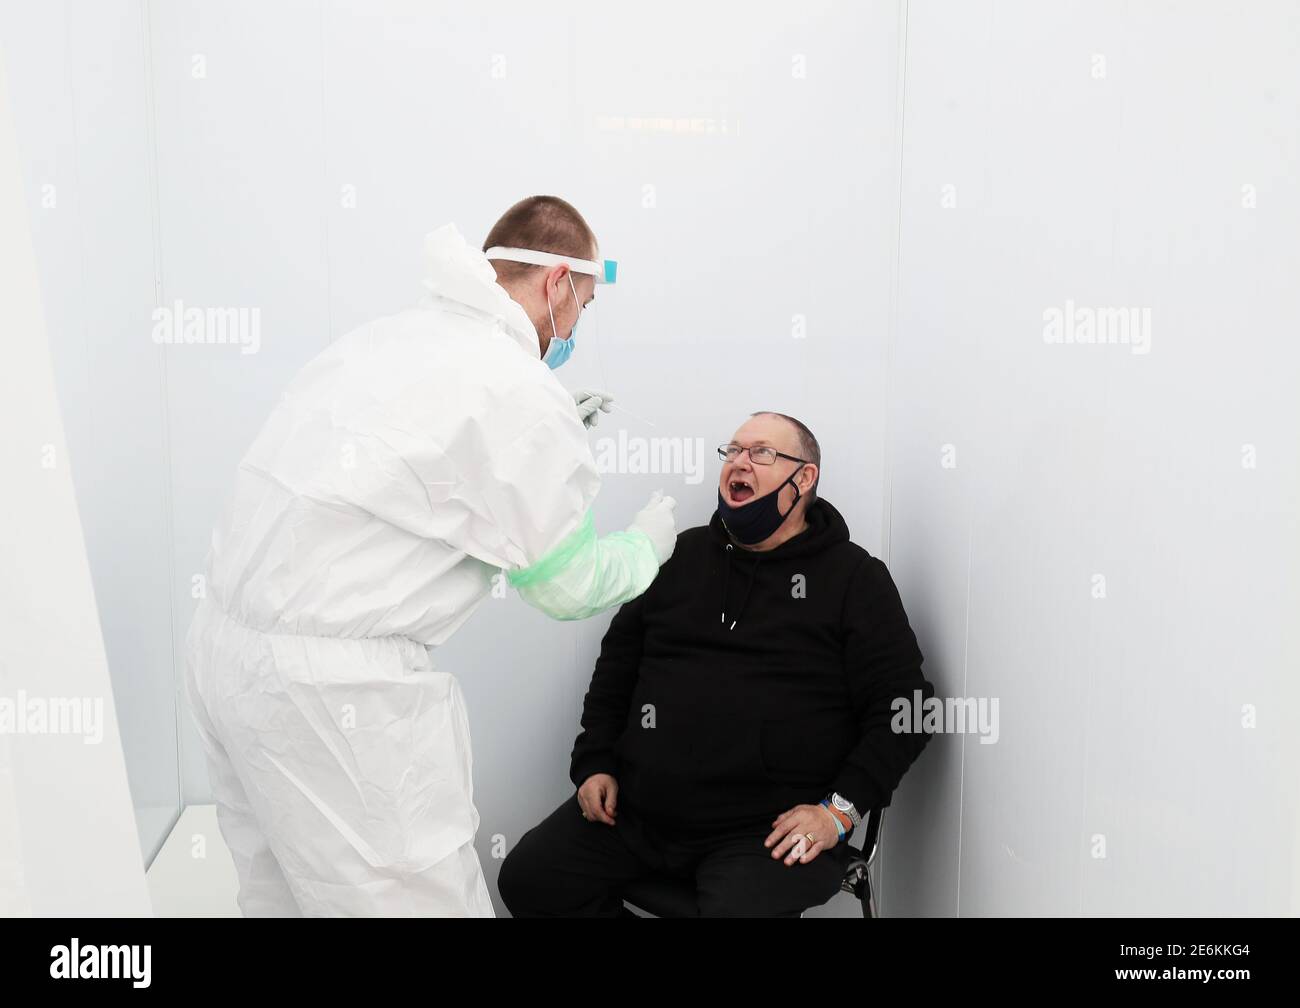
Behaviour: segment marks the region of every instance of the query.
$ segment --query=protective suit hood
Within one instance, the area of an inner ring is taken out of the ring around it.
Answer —
[[[537,331],[524,310],[496,280],[496,272],[481,250],[468,244],[454,223],[448,223],[427,234],[425,240],[425,277],[423,283],[433,304],[449,310],[468,308],[496,319],[530,357],[540,360],[541,354]]]

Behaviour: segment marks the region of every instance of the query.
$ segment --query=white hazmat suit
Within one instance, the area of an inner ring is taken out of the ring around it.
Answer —
[[[239,467],[233,499],[213,535],[206,588],[187,637],[186,687],[207,755],[220,826],[238,870],[244,915],[494,915],[472,840],[480,818],[473,804],[470,737],[463,697],[455,676],[435,666],[432,648],[448,639],[490,592],[493,576],[504,568],[524,599],[557,619],[587,617],[642,593],[673,548],[671,498],[654,499],[626,532],[596,539],[589,512],[600,481],[573,399],[541,361],[537,330],[500,284],[489,261],[449,224],[426,237],[429,294],[419,307],[363,325],[333,343],[294,378]]]

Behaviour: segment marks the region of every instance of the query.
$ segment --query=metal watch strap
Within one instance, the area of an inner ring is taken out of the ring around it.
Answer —
[[[831,803],[839,810],[847,814],[855,828],[861,825],[862,819],[860,814],[852,802],[837,792],[832,792],[829,799]],[[842,808],[834,801],[837,798],[844,802],[847,808]]]

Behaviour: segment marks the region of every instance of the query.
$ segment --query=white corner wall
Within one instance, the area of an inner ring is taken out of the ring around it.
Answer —
[[[30,234],[3,54],[0,50],[0,275],[4,280],[0,333],[4,335],[5,367],[0,368],[0,469],[6,476],[0,499],[0,546],[4,575],[0,580],[0,701],[5,707],[0,735],[0,916],[127,917],[151,913],[120,737],[118,720],[74,490],[68,444],[59,407],[43,314],[37,261]]]
[[[173,611],[169,590],[173,516],[168,459],[168,422],[164,395],[167,360],[150,338],[150,315],[159,298],[159,274],[145,25],[146,6],[135,0],[33,3],[7,0],[0,4],[0,43],[6,53],[31,234],[36,251],[51,355],[88,556],[122,728],[122,736],[142,851],[150,860],[181,811],[175,683],[172,661]]]

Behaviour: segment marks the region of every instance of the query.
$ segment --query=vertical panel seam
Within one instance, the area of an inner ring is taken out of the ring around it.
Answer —
[[[168,608],[175,762],[178,806],[172,829],[185,805],[181,712],[183,693],[178,679],[177,658],[178,652],[175,591],[176,551],[169,388],[166,343],[158,345],[161,412],[163,490],[167,550],[165,583]],[[145,119],[148,145],[146,163],[154,279],[154,303],[161,306],[163,298],[163,275],[156,112],[157,103],[152,60],[152,23],[149,0],[140,0],[141,38],[145,92]]]
[[[905,122],[908,18],[908,0],[899,0],[898,68],[896,76],[898,97],[897,104],[897,133],[898,151],[896,187],[895,248],[891,272],[890,315],[886,339],[884,432],[884,454],[882,498],[882,549],[886,566],[890,565],[892,557],[893,458],[891,413],[893,406],[891,391],[894,378],[894,350],[897,339],[901,277],[901,261],[904,137]],[[883,915],[885,900],[880,880],[885,876],[884,866],[887,852],[882,837],[877,860],[878,875],[873,891],[878,903],[877,912]]]

